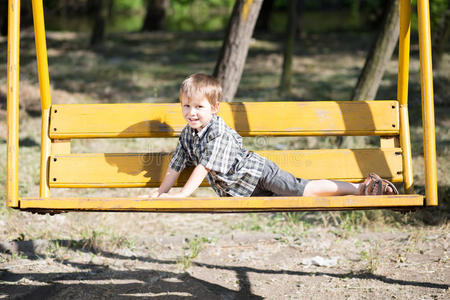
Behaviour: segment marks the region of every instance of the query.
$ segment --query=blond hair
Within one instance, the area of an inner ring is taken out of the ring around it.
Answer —
[[[179,94],[180,98],[185,97],[189,99],[200,96],[205,96],[210,104],[214,106],[221,101],[222,93],[222,89],[220,84],[217,79],[209,75],[204,74],[200,73],[196,73],[191,75],[184,80],[181,85]]]

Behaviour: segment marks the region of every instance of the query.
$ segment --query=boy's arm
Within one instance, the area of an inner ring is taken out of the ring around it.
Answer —
[[[163,181],[158,189],[158,190],[151,194],[151,197],[158,197],[162,194],[168,192],[176,181],[179,176],[181,172],[178,172],[173,169],[169,167],[168,167],[167,171],[163,180]]]
[[[195,167],[195,168],[190,176],[188,180],[180,192],[172,194],[163,194],[159,195],[160,197],[175,198],[180,198],[189,197],[200,185],[208,173],[209,170],[204,167],[204,166],[200,164]]]

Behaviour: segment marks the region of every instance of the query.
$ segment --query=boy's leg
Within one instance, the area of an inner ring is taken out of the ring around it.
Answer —
[[[366,195],[389,194],[399,194],[392,184],[376,175],[371,173],[364,183],[352,183],[340,181],[328,180],[308,180],[297,178],[292,174],[281,169],[276,164],[269,160],[266,160],[262,176],[252,196],[265,196],[269,195],[288,196],[332,196],[355,195],[368,194]]]
[[[305,187],[303,195],[306,196],[330,196],[353,195],[397,195],[399,193],[395,186],[390,182],[371,172],[363,183],[351,183],[339,181],[327,180],[316,180],[308,181]]]
[[[352,183],[339,181],[329,180],[311,180],[307,182],[302,196],[331,196],[354,195],[359,195],[360,193],[361,183]]]
[[[269,160],[266,160],[262,177],[253,195],[251,196],[262,196],[267,194],[261,193],[261,191],[266,191],[272,193],[272,195],[285,196],[328,196],[351,195],[359,195],[361,184],[359,183],[349,183],[340,181],[324,180],[307,180],[295,177],[294,175],[281,169],[273,162]]]
[[[252,195],[253,196],[302,196],[306,185],[310,181],[295,177],[294,175],[281,169],[275,163],[271,161],[266,159],[262,175],[255,190]]]

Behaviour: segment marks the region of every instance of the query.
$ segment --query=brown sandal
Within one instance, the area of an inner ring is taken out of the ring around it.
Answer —
[[[387,180],[383,179],[375,173],[370,173],[369,175],[361,185],[360,191],[360,195],[395,195],[399,194],[397,189],[392,183]]]

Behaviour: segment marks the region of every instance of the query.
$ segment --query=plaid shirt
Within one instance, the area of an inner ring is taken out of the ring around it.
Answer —
[[[176,171],[179,172],[188,166],[196,166],[200,164],[209,170],[207,177],[208,182],[219,196],[250,196],[254,190],[261,176],[264,165],[264,158],[252,152],[242,148],[242,138],[236,131],[226,125],[223,119],[214,115],[212,119],[199,133],[188,125],[182,130],[178,144],[169,166]]]

